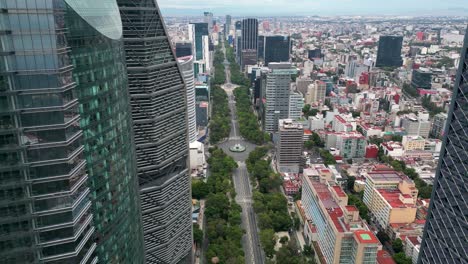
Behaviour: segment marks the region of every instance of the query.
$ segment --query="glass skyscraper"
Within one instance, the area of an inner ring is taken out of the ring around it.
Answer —
[[[290,36],[265,36],[263,49],[264,51],[264,55],[265,65],[271,62],[289,62],[290,58],[291,45],[291,41]]]
[[[1,38],[0,133],[0,258],[3,263],[143,263],[142,236],[132,131],[122,39],[122,29],[118,7],[115,0],[94,0],[16,1],[2,0],[0,4],[2,11]]]
[[[143,224],[146,263],[175,263],[189,259],[192,246],[192,232],[190,178],[188,171],[188,161],[187,96],[185,84],[169,41],[159,9],[155,0],[118,0],[123,24],[128,76],[134,127]]]
[[[377,52],[376,67],[398,67],[402,66],[403,62],[401,54],[402,48],[403,36],[380,36],[379,41],[378,48]]]
[[[420,251],[419,264],[444,263],[468,263],[468,248],[467,244],[468,230],[468,136],[468,28],[460,59],[460,63],[453,93],[452,103],[449,111],[442,150],[440,158],[429,210]]]

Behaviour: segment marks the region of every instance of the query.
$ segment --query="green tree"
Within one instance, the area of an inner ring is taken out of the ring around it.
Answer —
[[[356,178],[357,177],[352,176],[348,176],[347,181],[347,188],[348,190],[353,192],[354,190],[354,186]]]
[[[203,239],[203,232],[196,223],[195,225],[194,223],[193,228],[193,239],[195,244],[199,246],[202,243]]]
[[[271,258],[274,256],[275,252],[274,247],[276,243],[276,238],[277,240],[275,233],[272,229],[265,229],[260,231],[260,241],[267,257]]]
[[[396,254],[397,253],[402,252],[403,250],[403,243],[401,239],[399,238],[395,239],[392,243],[392,247]]]
[[[394,261],[398,264],[412,264],[412,259],[406,256],[404,252],[400,252],[394,255],[393,256]]]
[[[192,183],[192,197],[196,199],[202,199],[206,197],[209,193],[209,187],[205,182],[198,180],[193,180]]]
[[[289,239],[288,236],[284,236],[280,238],[279,242],[283,245],[287,243]]]

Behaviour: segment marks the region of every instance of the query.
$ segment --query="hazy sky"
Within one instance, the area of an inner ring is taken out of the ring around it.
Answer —
[[[204,11],[210,11],[218,15],[230,14],[235,15],[319,15],[393,15],[397,14],[406,15],[468,15],[468,0],[157,0],[164,15],[175,14],[199,14]]]

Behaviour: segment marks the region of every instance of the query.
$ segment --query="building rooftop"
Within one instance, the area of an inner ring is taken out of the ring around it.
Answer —
[[[345,227],[339,219],[343,216],[343,211],[333,198],[333,197],[327,185],[322,183],[310,180],[313,187],[317,193],[318,198],[323,205],[327,210],[327,212],[332,220],[336,228],[340,232],[345,232]]]
[[[354,232],[354,234],[355,236],[360,243],[369,244],[378,244],[379,242],[379,241],[371,231],[362,230],[358,230]]]
[[[379,250],[377,253],[377,263],[380,264],[396,264],[396,263],[393,259],[391,255],[387,251],[383,250]]]
[[[354,205],[348,205],[344,207],[350,212],[358,211],[358,208]]]
[[[339,197],[346,197],[346,195],[342,188],[338,186],[332,186],[332,187]]]
[[[402,193],[397,189],[393,190],[387,189],[376,189],[382,196],[390,205],[393,208],[413,208],[416,206],[412,203],[405,203],[400,200],[400,195],[402,195]],[[411,195],[407,195],[410,197],[404,197],[406,198],[410,198],[412,199]]]

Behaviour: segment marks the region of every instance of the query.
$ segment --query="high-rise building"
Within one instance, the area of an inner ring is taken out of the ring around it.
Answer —
[[[443,138],[446,128],[446,123],[448,116],[446,113],[440,113],[436,115],[435,114],[433,121],[430,134],[433,138]]]
[[[204,56],[203,54],[204,49],[203,36],[209,36],[208,25],[207,23],[190,23],[189,26],[188,35],[189,33],[189,40],[192,42],[193,46],[193,50],[192,55],[194,55],[194,60],[203,60]]]
[[[289,97],[289,113],[288,118],[294,120],[298,120],[301,118],[304,105],[304,99],[302,94],[298,92],[294,91],[291,91]]]
[[[322,58],[322,53],[320,48],[315,48],[308,50],[308,59],[310,60],[318,58]]]
[[[192,52],[192,43],[188,42],[177,42],[176,45],[175,50],[176,56],[177,58],[189,56],[193,55]]]
[[[280,119],[279,122],[279,132],[278,130],[279,138],[277,148],[277,157],[278,165],[281,171],[285,171],[298,172],[301,161],[303,141],[304,130],[302,124],[294,121],[291,119]]]
[[[197,128],[196,124],[195,101],[195,82],[194,75],[193,56],[184,57],[178,58],[179,65],[186,85],[187,107],[188,124],[189,144],[197,140]]]
[[[306,103],[309,104],[324,103],[326,95],[327,88],[327,84],[323,81],[319,80],[316,80],[316,81],[308,86],[307,93],[305,97],[306,99]]]
[[[432,86],[432,73],[433,72],[428,69],[420,68],[421,69],[417,69],[413,70],[412,74],[411,85],[413,88],[430,90]]]
[[[264,53],[265,49],[265,36],[261,35],[258,38],[258,59],[264,60],[265,52]]]
[[[304,95],[306,95],[308,90],[308,86],[314,82],[313,80],[307,77],[303,78],[297,78],[296,81],[296,90],[303,94]]]
[[[157,4],[155,0],[140,1],[126,0],[118,0],[122,19],[131,104],[136,147],[137,165],[140,193],[146,263],[176,263],[190,258],[192,246],[192,229],[190,183],[188,172],[188,140],[186,90],[183,79],[167,35],[164,23]]]
[[[403,38],[402,36],[380,36],[379,41],[377,54],[376,67],[398,67],[402,66],[403,62],[401,55],[402,46]]]
[[[244,53],[241,52],[241,69],[244,69],[244,66],[248,64],[244,63],[244,55],[248,57],[248,63],[253,61],[251,54],[255,52],[255,56],[254,60],[256,65],[257,60],[258,42],[258,20],[253,18],[242,19],[241,30],[241,51],[247,50],[250,52]]]
[[[468,170],[468,141],[466,137],[468,120],[466,107],[468,103],[467,99],[468,75],[468,28],[465,37],[458,72],[452,97],[452,103],[448,116],[447,126],[440,158],[424,232],[418,263],[422,264],[437,263],[468,263],[467,236],[468,225],[466,218],[468,195],[468,178],[466,174]]]
[[[229,35],[231,26],[232,24],[232,19],[231,15],[226,15],[226,21],[225,25],[224,30],[226,36]]]
[[[289,114],[289,95],[290,91],[291,75],[296,73],[297,69],[292,69],[290,63],[270,63],[269,67],[270,71],[267,73],[266,80],[266,101],[265,118],[263,121],[263,127],[265,131],[273,133],[278,131],[279,119],[287,119]]]
[[[213,13],[209,12],[204,12],[204,23],[207,23],[208,27],[208,31],[211,32],[212,32],[214,23],[213,22]]]
[[[290,58],[291,45],[291,41],[290,36],[265,36],[264,45],[264,55],[265,65],[271,62],[289,62]]]
[[[49,1],[1,1],[0,6],[3,10],[2,40],[15,45],[3,46],[0,91],[0,227],[2,234],[0,241],[0,257],[4,263],[95,263],[98,259],[103,263],[143,263],[142,235],[131,121],[120,15],[115,0],[93,1],[88,0],[78,1]],[[34,19],[38,23],[28,23]]]

